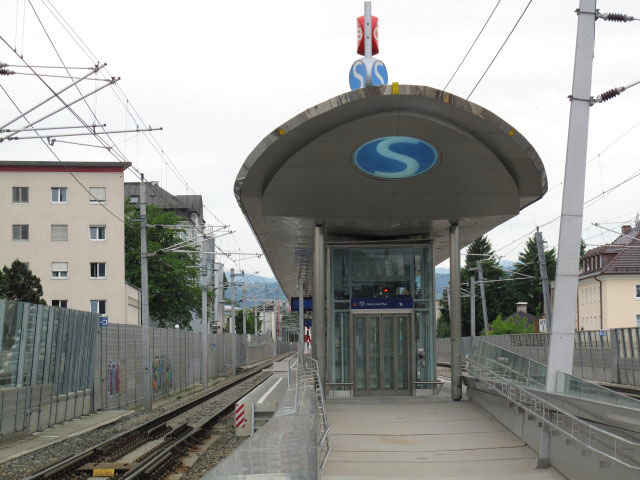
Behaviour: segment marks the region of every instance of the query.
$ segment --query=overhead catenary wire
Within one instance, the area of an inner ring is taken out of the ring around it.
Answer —
[[[497,58],[507,43],[508,41],[527,11],[533,0],[529,0],[524,9],[511,30],[502,44],[483,73],[479,79],[466,98],[468,100],[475,91],[482,81]]]
[[[446,90],[449,85],[452,81],[458,72],[468,56],[474,47],[490,21],[502,0],[498,0],[492,10],[482,27],[469,48],[453,73],[442,90]]]

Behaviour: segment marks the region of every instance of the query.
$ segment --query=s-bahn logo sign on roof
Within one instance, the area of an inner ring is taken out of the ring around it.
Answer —
[[[439,154],[435,147],[427,142],[413,137],[392,136],[374,139],[360,146],[353,154],[353,163],[356,169],[367,175],[383,179],[404,179],[414,177],[426,172],[435,166],[439,159]]]

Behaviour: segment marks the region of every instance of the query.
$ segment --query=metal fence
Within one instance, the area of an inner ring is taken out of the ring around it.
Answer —
[[[0,299],[0,436],[38,431],[57,423],[99,410],[128,408],[143,404],[142,377],[142,326],[114,324],[104,327],[99,326],[99,316],[88,312]],[[185,330],[150,328],[150,349],[153,398],[159,399],[187,390],[201,383],[201,334]],[[296,350],[296,343],[273,340],[270,335],[236,335],[237,367],[249,365],[279,354]],[[232,368],[232,337],[229,333],[209,336],[209,378],[231,374]]]
[[[41,430],[53,424],[92,412],[94,348],[99,319],[96,314],[74,310],[0,299],[0,436]]]
[[[142,327],[134,325],[112,324],[101,328],[98,334],[96,356],[99,360],[95,375],[101,386],[100,390],[96,395],[95,409],[124,409],[143,404],[142,375]],[[158,399],[173,395],[193,387],[201,382],[201,334],[191,331],[150,327],[150,342],[153,398]],[[295,351],[296,343],[274,341],[271,336],[266,335],[236,335],[236,366],[240,367],[258,362],[278,354]],[[209,334],[209,379],[230,374],[232,370],[232,334]]]
[[[640,386],[640,328],[626,328],[620,329],[576,332],[574,339],[574,356],[573,375],[583,379],[595,381]],[[549,345],[549,335],[545,333],[535,334],[493,335],[483,336],[483,340],[500,347],[540,363],[546,364]],[[439,362],[450,362],[450,338],[438,338],[436,344],[436,354]],[[470,353],[468,346],[469,337],[464,337],[463,342],[463,356]]]

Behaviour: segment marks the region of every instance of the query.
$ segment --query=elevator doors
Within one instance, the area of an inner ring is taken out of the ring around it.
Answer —
[[[356,396],[410,395],[411,364],[410,347],[410,314],[381,313],[379,314],[354,314],[352,325],[353,364],[355,375],[354,392]]]

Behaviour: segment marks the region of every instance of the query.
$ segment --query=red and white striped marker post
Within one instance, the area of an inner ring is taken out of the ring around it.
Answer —
[[[245,403],[236,403],[235,408],[236,433],[239,434],[238,430],[243,430],[247,428],[247,422],[245,414]]]

